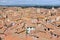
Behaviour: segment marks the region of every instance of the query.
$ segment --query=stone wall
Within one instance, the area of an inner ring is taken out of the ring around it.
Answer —
[[[50,9],[42,8],[37,8],[31,7],[27,8],[15,7],[0,7],[0,40],[60,40],[60,8],[54,8]]]

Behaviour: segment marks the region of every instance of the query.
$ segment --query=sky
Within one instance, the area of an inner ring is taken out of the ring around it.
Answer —
[[[52,5],[55,6],[53,5],[57,6],[56,5],[60,6],[60,0],[0,0],[0,5],[40,5],[38,6],[43,5]]]

